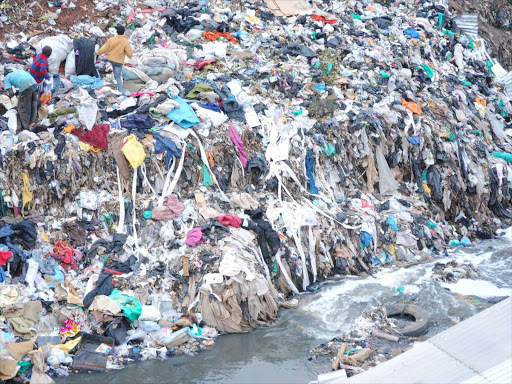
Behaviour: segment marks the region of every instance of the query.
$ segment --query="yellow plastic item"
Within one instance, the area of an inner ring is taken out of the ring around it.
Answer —
[[[422,185],[425,192],[429,195],[431,194],[431,190],[427,184],[427,183],[424,182]]]
[[[126,138],[121,150],[128,161],[133,168],[136,169],[145,161],[146,156],[143,145],[138,141],[134,135],[131,135]]]
[[[68,124],[64,129],[65,132],[67,133],[71,133],[75,128],[76,127],[72,124]]]
[[[67,354],[77,346],[81,339],[81,337],[78,337],[78,338],[71,340],[63,344],[59,344],[51,347],[54,348],[60,349],[62,350]]]
[[[22,206],[21,213],[23,217],[24,215],[24,210],[26,205],[31,203],[33,199],[33,195],[29,188],[30,187],[30,183],[29,178],[27,173],[23,173],[23,178],[24,188],[22,194]]]

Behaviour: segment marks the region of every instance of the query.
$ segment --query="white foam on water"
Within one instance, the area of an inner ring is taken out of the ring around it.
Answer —
[[[484,280],[460,279],[456,283],[452,284],[446,283],[441,283],[442,286],[451,290],[452,292],[463,295],[472,295],[484,298],[492,297],[497,296],[512,296],[512,288],[500,288],[488,281]]]

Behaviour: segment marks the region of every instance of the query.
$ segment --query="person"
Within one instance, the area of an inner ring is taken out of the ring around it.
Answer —
[[[29,71],[35,80],[38,85],[46,79],[49,80],[51,76],[48,70],[48,58],[50,57],[52,52],[52,48],[48,46],[44,46],[42,52],[38,55],[34,56],[32,65]]]
[[[117,82],[118,90],[124,94],[129,94],[129,92],[124,90],[123,86],[122,71],[126,56],[131,58],[134,53],[128,40],[124,35],[126,29],[122,26],[118,25],[116,29],[118,35],[109,39],[95,54],[100,55],[105,53],[107,54],[107,58],[113,66],[114,76]]]
[[[38,90],[36,81],[29,72],[20,70],[12,72],[6,74],[4,79],[5,83],[4,89],[8,92],[10,98],[12,98],[15,94],[13,87],[17,88],[19,92],[17,109],[18,123],[18,128],[29,129],[34,125],[38,110]]]

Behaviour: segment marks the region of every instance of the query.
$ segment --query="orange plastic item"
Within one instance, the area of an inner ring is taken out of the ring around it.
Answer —
[[[421,115],[422,111],[420,106],[413,102],[409,102],[404,98],[402,98],[402,105],[408,109],[413,113],[418,114],[416,115]]]
[[[227,33],[213,32],[203,32],[203,37],[208,40],[212,41],[216,41],[219,37],[224,37],[234,44],[238,44],[237,40],[228,32]]]
[[[214,167],[215,166],[214,157],[214,152],[211,150],[207,150],[206,153],[210,167]]]
[[[486,100],[483,99],[479,97],[476,97],[475,100],[475,102],[480,104],[484,106],[486,106]]]
[[[51,93],[43,93],[40,98],[40,100],[42,105],[46,105],[51,99]]]

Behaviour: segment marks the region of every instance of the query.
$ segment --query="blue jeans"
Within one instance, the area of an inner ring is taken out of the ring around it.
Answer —
[[[123,64],[110,61],[110,64],[111,62],[113,68],[114,76],[116,80],[118,88],[119,91],[124,93],[122,74]]]
[[[60,75],[58,74],[54,75],[53,76],[53,88],[52,93],[56,93],[63,87],[61,82]]]

